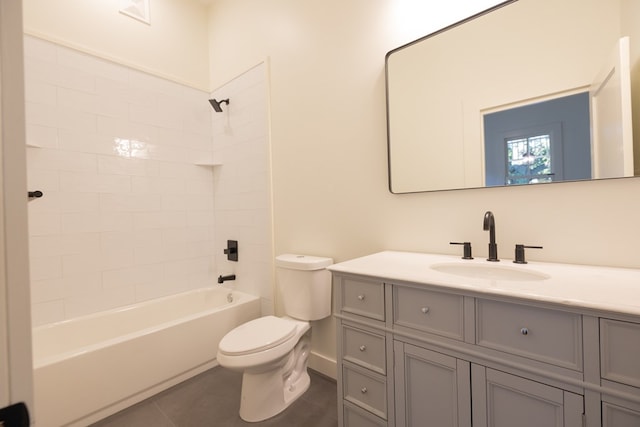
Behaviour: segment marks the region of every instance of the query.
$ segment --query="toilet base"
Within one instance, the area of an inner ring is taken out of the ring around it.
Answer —
[[[309,343],[308,336],[303,336],[294,349],[278,368],[260,372],[253,372],[246,370],[243,374],[240,410],[240,417],[247,422],[258,422],[272,417],[283,411],[306,391],[310,385],[310,379],[307,369]]]

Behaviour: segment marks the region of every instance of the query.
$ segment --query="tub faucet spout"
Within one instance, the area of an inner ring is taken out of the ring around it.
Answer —
[[[499,261],[497,253],[497,245],[495,239],[495,219],[493,214],[491,211],[487,211],[484,216],[483,226],[483,230],[489,231],[489,246],[488,244],[489,252],[489,257],[486,259],[489,261],[495,262]]]
[[[221,284],[228,280],[235,280],[236,278],[235,274],[233,274],[224,276],[220,275],[218,278],[218,283]]]

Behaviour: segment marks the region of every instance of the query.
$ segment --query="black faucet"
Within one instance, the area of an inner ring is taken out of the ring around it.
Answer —
[[[220,275],[217,280],[219,284],[221,284],[228,280],[234,280],[236,279],[236,275],[234,274],[230,274],[232,275],[228,275],[224,276]]]
[[[483,226],[483,230],[489,231],[489,246],[488,244],[489,252],[489,256],[486,261],[498,262],[499,261],[497,253],[497,245],[495,239],[495,219],[493,214],[491,211],[487,211],[484,216]]]

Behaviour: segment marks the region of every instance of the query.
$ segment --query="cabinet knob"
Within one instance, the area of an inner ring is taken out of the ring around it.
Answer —
[[[358,300],[363,301],[365,299],[365,295],[363,294],[361,294],[357,296]]]
[[[363,394],[367,393],[367,389],[368,388],[364,387],[361,389],[361,393]]]
[[[366,350],[366,346],[365,345],[361,345],[359,348],[360,351],[363,352]]]
[[[529,331],[528,332],[528,328],[524,327],[523,329],[522,327],[520,331],[522,335],[528,335]]]
[[[422,307],[421,310],[421,312],[426,314],[427,313],[429,312],[429,308],[427,307]]]

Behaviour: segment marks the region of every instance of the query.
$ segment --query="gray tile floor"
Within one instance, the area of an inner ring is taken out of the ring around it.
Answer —
[[[336,382],[310,370],[311,384],[310,389],[281,414],[260,423],[246,423],[238,416],[242,375],[220,367],[216,367],[92,425],[94,427],[229,427],[245,426],[266,427],[337,427]]]

